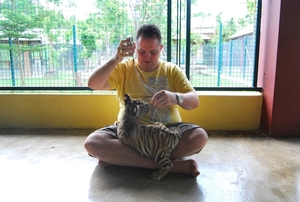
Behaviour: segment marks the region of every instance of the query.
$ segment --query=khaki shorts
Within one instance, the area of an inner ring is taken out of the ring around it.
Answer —
[[[197,128],[201,128],[201,127],[195,124],[188,123],[182,122],[177,122],[169,124],[165,125],[171,130],[174,130],[179,128],[182,132],[182,134],[187,131],[193,129]],[[94,132],[97,132],[106,133],[116,138],[118,138],[117,135],[117,126],[115,125],[110,125],[103,128],[99,129]]]

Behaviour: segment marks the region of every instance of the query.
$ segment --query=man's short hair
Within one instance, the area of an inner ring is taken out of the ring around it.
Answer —
[[[161,33],[159,27],[153,24],[146,24],[142,25],[138,28],[136,36],[136,41],[138,41],[138,40],[141,36],[147,38],[154,38],[158,39],[160,45],[161,43],[162,38]]]

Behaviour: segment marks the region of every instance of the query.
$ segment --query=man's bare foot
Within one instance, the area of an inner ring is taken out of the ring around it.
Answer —
[[[173,163],[173,167],[171,171],[169,172],[178,173],[182,173],[191,175],[192,177],[196,177],[201,174],[200,173],[198,170],[198,168],[197,164],[194,160],[190,159],[191,160],[181,161],[174,161]]]
[[[99,160],[98,163],[99,166],[103,167],[112,166],[113,164],[108,163],[104,161]]]
[[[192,177],[196,177],[201,174],[200,173],[198,170],[198,168],[197,163],[193,160],[192,159],[181,161],[178,159],[173,159],[173,167],[171,171],[169,172],[178,173],[188,174],[191,175]],[[111,164],[107,162],[99,160],[98,163],[99,166],[104,167],[112,166],[114,164]]]

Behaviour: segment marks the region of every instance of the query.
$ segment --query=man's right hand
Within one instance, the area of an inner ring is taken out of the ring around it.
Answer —
[[[115,53],[116,60],[121,61],[122,61],[124,57],[132,57],[134,54],[135,48],[135,44],[132,40],[132,43],[129,37],[125,38],[127,39],[124,39],[120,42],[118,47],[117,50],[116,55]]]

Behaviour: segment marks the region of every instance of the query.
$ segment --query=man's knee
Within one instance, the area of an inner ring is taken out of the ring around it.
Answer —
[[[195,153],[199,153],[203,148],[206,144],[208,140],[208,136],[205,130],[201,128],[197,128],[186,132],[183,137],[186,138],[189,143],[188,143],[190,146],[192,150],[194,150]]]
[[[103,148],[103,142],[105,139],[106,137],[107,139],[106,134],[103,134],[95,132],[93,133],[91,133],[86,139],[84,143],[84,147],[89,154],[94,156],[95,154],[95,157],[97,152],[98,154]]]
[[[194,141],[197,143],[198,147],[198,151],[195,153],[199,153],[203,148],[206,144],[208,140],[208,136],[207,132],[203,129],[201,128],[197,128],[196,131],[193,131],[196,133]]]
[[[197,128],[197,132],[199,135],[198,134],[199,141],[203,143],[205,145],[206,144],[208,140],[208,136],[207,132],[203,129],[201,128]]]
[[[93,133],[89,135],[86,139],[84,143],[84,147],[89,154],[92,155],[91,152],[93,150],[95,142],[94,141],[92,137],[93,135]]]

